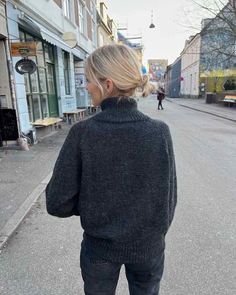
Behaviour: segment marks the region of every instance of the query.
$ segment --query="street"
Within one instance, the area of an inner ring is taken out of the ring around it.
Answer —
[[[164,275],[161,285],[160,295],[234,295],[236,291],[236,211],[235,207],[236,185],[235,177],[236,173],[236,155],[235,151],[236,143],[236,123],[182,107],[172,102],[164,100],[164,111],[158,111],[155,96],[151,96],[145,99],[140,99],[139,109],[154,118],[164,120],[170,127],[174,145],[177,166],[178,188],[178,201],[175,218],[167,236],[166,259]],[[80,243],[82,238],[82,233],[79,218],[59,219],[48,215],[45,210],[45,200],[43,194],[1,253],[0,258],[0,295],[68,295],[83,294],[83,286],[79,264]],[[117,295],[128,295],[128,290],[123,268],[117,290]]]

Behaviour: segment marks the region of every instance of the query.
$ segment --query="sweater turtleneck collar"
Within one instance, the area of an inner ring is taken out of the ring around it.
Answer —
[[[131,110],[137,110],[137,103],[135,99],[130,97],[108,97],[102,101],[101,106],[102,111],[110,109]]]
[[[130,122],[141,121],[145,120],[149,120],[150,118],[141,112],[137,109],[137,103],[135,99],[130,97],[126,98],[113,97],[109,97],[109,98],[104,99],[101,104],[101,110],[103,110],[91,118],[96,121],[105,122],[121,123]]]

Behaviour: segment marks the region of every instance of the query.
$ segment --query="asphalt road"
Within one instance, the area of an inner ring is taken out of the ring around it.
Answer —
[[[154,97],[139,101],[140,109],[154,118],[158,118],[168,123],[170,127],[173,139],[176,157],[178,181],[178,204],[174,221],[167,238],[166,261],[164,276],[162,281],[160,295],[236,295],[236,208],[235,204],[236,190],[236,155],[235,151],[236,143],[236,124],[232,122],[182,107],[170,102],[164,101],[164,111],[156,111],[157,105]],[[83,295],[83,290],[79,264],[79,255],[82,232],[78,218],[60,219],[52,217],[46,214],[45,209],[44,196],[42,196],[0,255],[0,295],[70,295]],[[117,295],[128,295],[127,284],[122,270],[117,290]]]

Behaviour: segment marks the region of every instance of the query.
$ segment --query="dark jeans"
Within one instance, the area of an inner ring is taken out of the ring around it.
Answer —
[[[84,282],[84,290],[86,295],[114,295],[117,285],[122,264],[110,262],[98,257],[92,253],[88,251],[82,243],[80,262],[81,269]],[[150,262],[141,264],[125,264],[125,271],[128,282],[130,295],[159,295],[160,281],[162,277],[164,265],[164,251],[163,251]]]
[[[162,102],[162,100],[158,100],[158,111],[160,108],[163,109]]]

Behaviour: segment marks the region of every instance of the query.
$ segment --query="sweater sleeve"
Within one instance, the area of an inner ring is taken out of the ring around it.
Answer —
[[[176,168],[174,152],[173,148],[173,144],[169,128],[166,124],[165,137],[166,145],[168,157],[169,173],[169,177],[168,202],[169,209],[168,212],[168,226],[170,226],[172,222],[174,216],[176,204],[177,204],[177,183]]]
[[[69,217],[73,215],[79,215],[78,206],[78,201],[80,188],[81,174],[81,158],[78,140],[78,135],[76,134],[73,126],[70,131],[61,149],[54,168],[52,176],[46,188],[46,204],[47,212],[51,215],[59,217]]]

